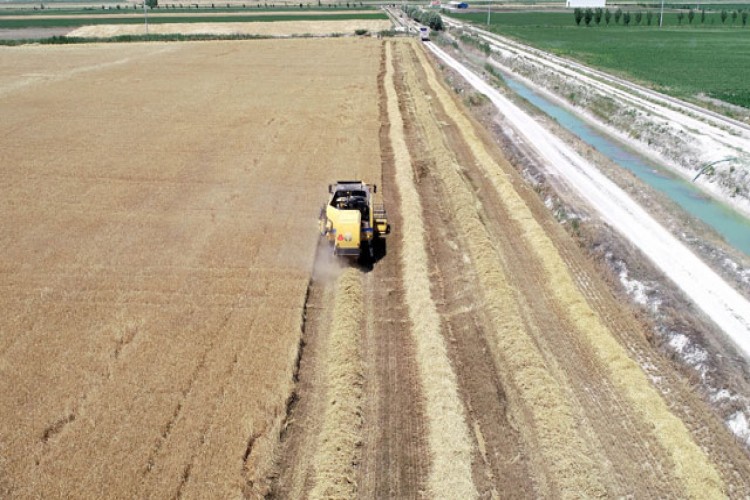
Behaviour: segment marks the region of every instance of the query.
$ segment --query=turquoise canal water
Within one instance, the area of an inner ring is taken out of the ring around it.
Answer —
[[[687,212],[714,228],[730,245],[750,256],[750,220],[726,205],[707,196],[692,183],[630,150],[598,129],[592,127],[569,111],[551,102],[516,80],[506,76],[505,80],[509,88],[554,119],[562,126],[619,165],[631,171],[640,179],[669,197]]]

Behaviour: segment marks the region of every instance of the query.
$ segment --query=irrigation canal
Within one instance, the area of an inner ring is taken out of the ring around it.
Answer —
[[[505,80],[509,88],[546,114],[555,119],[559,124],[617,164],[631,171],[640,179],[669,197],[690,214],[712,227],[733,247],[750,256],[750,220],[727,205],[708,196],[696,186],[660,165],[654,163],[623,145],[603,132],[591,126],[571,112],[547,99],[522,83],[506,74]]]

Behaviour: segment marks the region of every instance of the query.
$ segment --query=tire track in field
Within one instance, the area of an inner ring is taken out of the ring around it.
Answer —
[[[302,498],[312,487],[312,466],[317,449],[317,441],[322,425],[321,417],[324,413],[325,397],[325,381],[317,375],[324,369],[325,351],[332,318],[332,304],[334,304],[334,282],[320,270],[313,270],[309,288],[305,311],[305,326],[301,340],[304,350],[299,362],[294,392],[287,408],[287,414],[280,435],[280,445],[277,460],[270,476],[271,486],[266,499],[285,498]]]
[[[231,384],[237,366],[239,353],[229,358],[223,354],[241,344],[245,334],[241,329],[230,334],[216,337],[209,348],[205,351],[182,392],[182,397],[178,400],[173,414],[165,426],[159,439],[150,454],[143,471],[142,494],[148,492],[152,497],[165,496],[180,497],[189,480],[196,456],[200,453],[208,429],[219,411],[220,395],[226,392],[227,386]],[[220,330],[224,329],[229,323],[231,316],[230,310],[222,323]],[[258,318],[254,317],[249,320],[248,330],[252,330]],[[169,480],[178,476],[178,471],[180,479],[174,492],[175,483]]]
[[[160,436],[149,455],[147,462],[143,470],[143,476],[145,480],[150,475],[156,464],[157,459],[163,446],[169,439],[176,422],[182,416],[186,403],[190,397],[200,377],[205,375],[205,372],[211,371],[207,364],[210,353],[216,349],[221,351],[221,346],[217,347],[218,336],[214,336],[206,350],[202,352],[199,362],[192,372],[185,386],[181,391],[181,397],[176,403],[175,408],[173,413],[165,425]],[[217,331],[221,331],[227,324],[231,316],[231,310],[228,310],[222,322]],[[216,391],[220,391],[224,387],[215,387]],[[209,414],[213,415],[215,411],[214,407]],[[224,338],[222,343],[226,343],[228,339]],[[253,317],[250,328],[255,320]],[[224,384],[228,377],[224,377]]]
[[[508,277],[511,288],[515,290],[520,309],[537,327],[529,331],[549,362],[558,366],[558,373],[564,374],[579,406],[581,418],[587,420],[591,432],[588,437],[603,456],[602,464],[610,495],[661,498],[674,495],[679,486],[672,473],[668,458],[651,433],[641,430],[642,423],[628,402],[608,380],[607,370],[598,362],[588,343],[569,333],[575,329],[566,319],[566,313],[547,290],[544,275],[538,272],[539,266],[523,239],[516,236],[519,232],[508,215],[506,209],[494,190],[485,188],[489,183],[482,171],[474,166],[476,162],[461,132],[452,119],[439,107],[433,107],[437,119],[444,123],[445,140],[462,167],[461,174],[481,210],[477,212],[496,246],[501,259],[501,265]],[[550,230],[557,243],[568,242],[581,258],[580,252],[539,201],[537,194],[525,186],[522,178],[508,165],[509,170],[505,170],[515,181],[519,193],[527,195],[530,208],[546,222],[545,229]],[[484,141],[485,147],[494,152],[492,141],[477,124],[475,131]],[[605,314],[614,315],[622,313],[619,305],[613,303]],[[499,151],[495,157],[499,165],[506,165]],[[426,81],[426,76],[422,75],[419,80]]]
[[[39,74],[26,76],[22,79],[5,83],[0,85],[0,100],[11,94],[18,91],[27,89],[27,87],[49,83],[54,83],[72,78],[79,75],[110,69],[118,66],[127,65],[137,58],[129,55],[118,60],[97,63],[92,65],[73,68],[66,71],[55,74]],[[152,48],[148,51],[144,51],[137,55],[138,60],[142,60],[143,58],[156,56],[167,52],[176,50],[178,47],[162,47],[156,50]]]
[[[395,185],[395,172],[385,89],[386,55],[384,41],[381,46],[381,69],[378,76],[380,122],[381,170],[378,193],[388,211],[388,218],[394,232],[387,240],[387,253],[364,278],[365,307],[367,318],[367,326],[363,344],[363,361],[365,366],[364,409],[365,423],[362,466],[359,473],[359,494],[361,498],[415,498],[425,491],[430,462],[428,450],[423,392],[419,377],[414,338],[406,333],[409,327],[408,311],[405,302],[402,269],[401,241],[396,235],[404,225],[398,208],[400,203]]]
[[[411,332],[415,339],[419,371],[425,398],[429,448],[432,459],[428,480],[429,494],[434,498],[477,498],[477,491],[472,478],[472,465],[473,447],[463,405],[458,394],[456,375],[450,363],[436,306],[432,300],[421,203],[414,183],[412,166],[408,148],[405,141],[404,124],[394,83],[393,44],[387,44],[386,49],[386,71],[385,86],[391,146],[394,154],[395,177],[401,202],[402,226],[399,233],[403,235],[402,246],[403,276],[405,287],[405,295],[411,326]]]
[[[430,173],[430,151],[421,149],[424,145],[419,139],[419,127],[411,106],[404,106],[402,111],[407,118],[407,141],[415,157],[422,159],[415,163],[415,174],[418,182],[427,232],[426,236],[430,260],[430,273],[434,297],[445,328],[449,356],[457,372],[460,393],[465,405],[476,442],[476,449],[473,462],[474,481],[481,498],[499,498],[511,491],[517,498],[529,498],[535,495],[535,480],[529,468],[529,459],[515,422],[509,416],[507,393],[500,380],[487,333],[489,322],[483,312],[483,297],[477,285],[476,274],[460,243],[463,237],[444,201],[447,194],[441,191],[438,179]],[[410,102],[412,89],[406,84],[402,62],[397,60],[396,89],[405,102]]]

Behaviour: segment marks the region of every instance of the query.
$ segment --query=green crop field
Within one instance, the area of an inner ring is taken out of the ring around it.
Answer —
[[[269,15],[257,16],[247,15],[205,16],[195,15],[182,17],[178,16],[159,16],[153,14],[149,16],[149,23],[155,24],[164,23],[194,23],[249,22],[299,21],[336,20],[387,19],[383,12],[361,13],[342,13],[323,15],[312,13],[306,14],[302,12],[298,15]],[[0,29],[67,27],[75,27],[87,25],[114,24],[136,24],[143,23],[143,19],[136,17],[116,17],[104,18],[93,17],[59,18],[45,18],[33,17],[22,19],[4,19],[0,16]]]
[[[572,9],[565,12],[492,12],[491,17],[491,23],[493,27],[546,27],[585,28],[583,21],[580,26],[576,26]],[[678,13],[674,10],[665,10],[663,25],[689,29],[712,28],[719,29],[742,28],[741,18],[739,15],[733,23],[731,16],[732,10],[739,10],[743,7],[727,9],[728,15],[726,21],[722,24],[720,10],[715,8],[710,10],[706,10],[704,23],[700,21],[701,12],[696,9],[693,23],[689,23],[685,9],[683,21],[678,21]],[[629,27],[622,26],[622,18],[616,26],[614,16],[616,9],[609,9],[613,16],[608,27],[603,20],[598,27],[593,20],[589,29],[599,28],[616,29],[643,29],[650,28],[647,24],[647,11],[652,11],[651,29],[657,26],[659,13],[658,9],[649,9],[634,7],[626,9],[632,15]],[[478,24],[486,25],[487,17],[486,12],[447,14],[453,17]],[[640,11],[643,15],[640,25],[636,25],[634,17]],[[748,25],[746,29],[750,30],[750,18],[748,18]],[[750,12],[750,8],[746,9]]]
[[[525,13],[492,13],[491,31],[517,39],[536,47],[579,60],[587,64],[626,76],[678,97],[690,98],[700,93],[735,104],[750,108],[750,27],[743,28],[739,17],[733,26],[729,17],[723,25],[718,13],[707,13],[705,23],[700,22],[699,12],[691,25],[686,18],[678,25],[675,12],[665,12],[665,28],[658,29],[658,14],[652,20],[652,26],[646,26],[645,14],[640,25],[634,25],[633,19],[630,26],[614,25],[614,17],[608,27],[602,19],[600,26],[576,26],[572,12],[564,13]],[[486,24],[487,14],[464,14],[455,17],[481,24]]]

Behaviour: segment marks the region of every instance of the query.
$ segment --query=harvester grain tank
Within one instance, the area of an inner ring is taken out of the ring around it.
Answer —
[[[338,255],[357,258],[363,255],[370,258],[375,257],[376,247],[384,242],[384,238],[391,231],[383,204],[375,204],[373,195],[377,192],[377,186],[367,184],[361,181],[339,181],[334,184],[329,185],[329,201],[321,210],[319,223],[321,236],[327,240],[332,248],[334,255]]]

